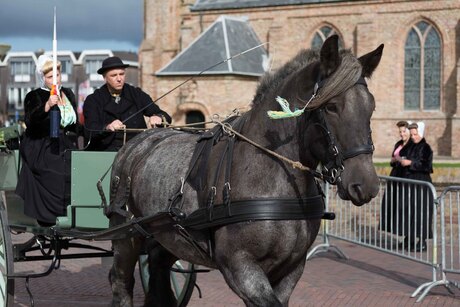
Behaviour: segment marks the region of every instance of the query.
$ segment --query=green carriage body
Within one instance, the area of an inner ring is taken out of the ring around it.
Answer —
[[[108,218],[104,215],[100,196],[97,187],[97,182],[108,172],[106,177],[102,182],[103,190],[109,202],[110,169],[116,154],[115,152],[95,152],[73,151],[71,161],[71,202],[67,206],[67,215],[57,218],[56,224],[61,228],[92,229],[104,229],[108,228],[109,222]],[[10,226],[26,227],[36,227],[38,226],[35,220],[24,215],[24,204],[21,198],[14,193],[21,163],[18,151],[16,150],[8,153],[1,153],[0,156],[0,190],[5,192],[5,202],[7,206],[8,218]]]
[[[63,228],[75,228],[104,229],[109,227],[109,219],[104,215],[101,197],[97,188],[97,182],[102,179],[102,185],[104,193],[108,203],[110,199],[110,176],[111,168],[116,152],[94,152],[72,151],[71,180],[71,202],[67,208],[67,216],[57,218],[57,225]]]

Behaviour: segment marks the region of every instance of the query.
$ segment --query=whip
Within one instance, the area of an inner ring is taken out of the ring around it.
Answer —
[[[176,86],[159,97],[155,100],[152,102],[155,103],[175,90],[190,81],[199,76],[205,72],[219,65],[227,62],[237,57],[256,49],[259,48],[264,45],[268,44],[268,42],[265,42],[241,52],[231,56],[217,63],[212,65],[205,69],[201,71],[197,74],[190,77]],[[136,112],[121,122],[124,123],[152,105],[149,104],[140,109]]]

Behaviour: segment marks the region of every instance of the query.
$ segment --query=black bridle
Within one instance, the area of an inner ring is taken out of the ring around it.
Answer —
[[[324,112],[326,103],[324,105],[313,112],[317,112],[319,121],[317,124],[324,132],[326,136],[328,145],[328,154],[329,158],[327,163],[322,165],[322,171],[321,171],[323,179],[331,184],[335,184],[341,181],[341,175],[344,169],[344,161],[362,154],[372,154],[374,151],[374,145],[372,139],[372,132],[370,129],[369,132],[368,143],[357,146],[346,151],[343,151],[339,144],[337,143],[336,139],[332,133]],[[366,80],[362,77],[354,84],[361,84],[367,86]],[[315,89],[321,88],[324,84],[324,80],[315,84]]]

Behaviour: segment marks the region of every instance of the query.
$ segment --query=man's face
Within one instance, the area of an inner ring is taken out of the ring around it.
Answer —
[[[125,69],[123,68],[115,68],[117,69],[108,70],[104,75],[104,79],[108,86],[111,91],[113,91],[117,92],[121,91],[124,85],[125,81]]]

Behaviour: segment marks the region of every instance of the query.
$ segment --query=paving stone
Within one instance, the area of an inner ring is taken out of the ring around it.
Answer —
[[[351,259],[347,260],[338,258],[335,253],[322,253],[307,262],[304,272],[291,297],[289,306],[373,306],[460,306],[460,290],[454,289],[451,295],[444,286],[435,287],[421,303],[416,303],[416,299],[409,296],[420,285],[432,279],[431,267],[393,255],[334,239],[334,243]],[[109,263],[98,258],[62,260],[60,269],[52,272],[48,277],[30,279],[30,288],[34,296],[35,306],[39,307],[86,306],[84,307],[110,306],[111,292],[108,280]],[[202,298],[199,298],[198,291],[194,291],[189,306],[203,307],[214,306],[244,306],[243,302],[230,290],[219,271],[199,274],[197,281],[202,293]],[[46,270],[49,262],[44,261],[14,263],[16,272],[38,272]],[[30,306],[24,278],[15,282],[15,296],[16,306]],[[143,294],[137,271],[134,295],[135,306],[142,306]],[[110,242],[98,242],[94,244],[109,248]],[[449,278],[459,280],[460,276],[452,274]]]

